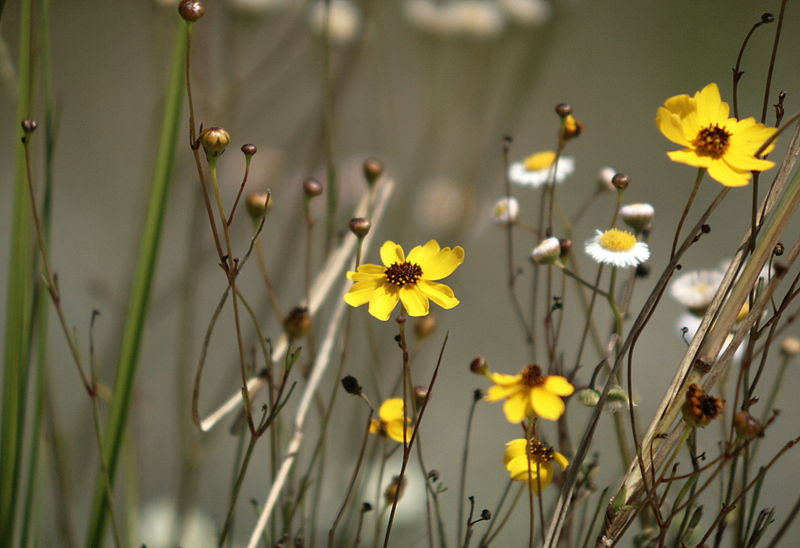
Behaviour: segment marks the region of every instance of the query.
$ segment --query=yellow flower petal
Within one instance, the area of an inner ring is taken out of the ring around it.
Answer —
[[[530,484],[531,489],[537,494],[542,490],[546,489],[552,481],[554,476],[552,465],[551,463],[542,464],[537,467],[534,462],[532,465]]]
[[[382,284],[377,286],[370,299],[369,304],[369,313],[375,317],[383,321],[387,321],[398,302],[399,298],[399,288],[391,284]]]
[[[680,117],[684,117],[695,110],[696,110],[696,103],[695,99],[686,94],[680,94],[667,99],[664,103],[664,108]]]
[[[424,280],[438,280],[448,276],[459,266],[463,263],[464,257],[464,250],[459,245],[452,249],[448,247],[440,248],[439,244],[435,240],[431,240],[423,246],[418,246],[411,250],[408,257],[408,261],[421,267]]]
[[[721,100],[720,92],[716,83],[711,83],[695,94],[698,116],[701,125],[718,123],[722,120],[727,120],[729,116],[729,105]]]
[[[713,162],[712,158],[705,156],[700,156],[691,150],[681,150],[679,151],[672,151],[667,153],[668,156],[672,161],[696,167],[702,167],[706,168]]]
[[[511,385],[507,386],[501,385],[494,385],[488,389],[485,399],[489,402],[495,402],[510,397],[522,389],[519,385]]]
[[[386,428],[386,432],[389,437],[394,440],[398,442],[403,443],[404,439],[404,434],[403,421],[402,420],[398,421],[394,421],[387,423]],[[411,432],[410,428],[406,428],[406,441],[410,441],[412,432]]]
[[[570,396],[574,391],[574,387],[565,377],[557,375],[548,375],[545,380],[544,387],[547,391],[555,394],[559,396]]]
[[[660,107],[657,112],[656,122],[657,126],[664,136],[674,143],[684,146],[690,146],[690,140],[686,138],[681,121],[679,116],[671,112],[666,108]]]
[[[382,424],[379,420],[375,419],[371,419],[369,429],[370,433],[371,433],[375,434],[381,431],[381,424]]]
[[[506,467],[513,479],[524,480],[528,475],[529,471],[528,466],[529,460],[525,454],[523,453],[509,460]],[[535,463],[531,462],[531,466],[535,466]]]
[[[708,167],[708,175],[725,186],[732,187],[746,186],[750,182],[751,176],[751,172],[738,170],[727,164],[725,161],[719,160],[711,163]]]
[[[374,292],[379,288],[379,284],[371,280],[367,280],[358,282],[351,287],[344,297],[345,302],[351,306],[356,307],[360,306],[369,302]]]
[[[382,246],[380,250],[381,261],[388,267],[395,263],[399,263],[401,264],[405,262],[405,256],[402,247],[391,241],[386,241]]]
[[[506,450],[504,454],[504,462],[507,467],[514,458],[526,455],[527,439],[519,438],[506,443]]]
[[[387,423],[389,422],[398,420],[402,422],[403,416],[403,407],[404,407],[402,398],[390,398],[383,402],[379,409],[379,416],[381,420]]]
[[[417,285],[407,284],[399,289],[399,297],[408,315],[415,317],[424,316],[429,313],[429,302],[427,298]]]
[[[498,385],[514,385],[519,384],[523,377],[519,374],[510,375],[495,372],[490,375],[490,380],[494,383]]]
[[[559,419],[565,410],[565,405],[560,397],[541,387],[534,387],[530,393],[530,404],[535,414],[542,418],[555,421]]]
[[[450,309],[458,305],[460,302],[454,295],[453,291],[448,285],[430,281],[426,279],[421,279],[417,286],[422,293],[429,299],[439,306],[445,309]]]
[[[561,466],[562,470],[564,470],[568,467],[569,463],[568,459],[562,454],[558,452],[554,452],[553,454],[553,458],[555,462],[556,462]]]
[[[519,391],[518,393],[506,399],[503,410],[508,421],[515,424],[523,422],[530,413],[530,400],[526,391]]]

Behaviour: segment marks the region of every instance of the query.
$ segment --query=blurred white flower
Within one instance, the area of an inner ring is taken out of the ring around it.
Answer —
[[[361,24],[361,13],[358,7],[348,0],[331,0],[328,27],[329,36],[332,43],[341,45],[352,41],[358,34]],[[312,29],[317,35],[323,36],[326,16],[325,2],[321,0],[312,6],[309,21]]]
[[[546,184],[550,178],[556,158],[556,153],[551,151],[544,151],[530,155],[522,161],[512,163],[509,169],[509,177],[511,182],[536,189]],[[561,156],[558,160],[555,176],[555,182],[561,183],[574,172],[574,158]]]
[[[603,191],[612,192],[616,192],[616,188],[613,183],[612,180],[617,171],[610,167],[604,167],[599,170],[598,175],[598,188]]]
[[[291,0],[228,0],[228,3],[233,10],[241,15],[256,16],[264,15],[268,13],[280,10],[288,6]]]
[[[531,252],[531,260],[537,264],[552,264],[559,258],[561,251],[561,245],[559,239],[555,237],[549,237],[538,244]]]
[[[463,220],[470,205],[467,195],[462,187],[457,182],[445,177],[440,177],[423,186],[421,191],[417,193],[416,206],[414,210],[414,216],[416,221],[430,230],[441,231],[452,229]]]
[[[513,224],[518,219],[519,203],[514,197],[504,197],[496,202],[493,208],[491,218],[493,223],[499,225],[504,225]]]
[[[407,0],[404,5],[404,12],[406,17],[412,25],[422,31],[433,35],[444,36],[449,32],[447,25],[447,21],[444,15],[444,10],[430,0]]]
[[[505,17],[495,3],[483,0],[459,0],[446,3],[443,8],[443,14],[445,21],[445,27],[450,34],[483,39],[492,38],[500,34],[505,27]]]
[[[723,271],[713,269],[705,269],[707,270],[692,271],[682,274],[673,281],[670,288],[671,295],[682,305],[696,314],[702,315],[710,304],[723,278]]]
[[[688,344],[694,337],[702,321],[702,317],[689,313],[685,313],[678,318],[677,325],[678,331]],[[740,360],[744,352],[745,344],[740,344],[734,354],[733,359]],[[720,351],[720,355],[725,352],[732,340],[734,335],[729,334],[726,338]]]
[[[552,8],[550,4],[544,0],[498,0],[500,5],[513,20],[521,25],[530,26],[540,25],[548,21],[552,15]]]
[[[651,223],[653,219],[655,211],[653,205],[646,203],[636,203],[623,206],[619,210],[620,217],[628,226],[634,229],[637,233],[648,227]]]

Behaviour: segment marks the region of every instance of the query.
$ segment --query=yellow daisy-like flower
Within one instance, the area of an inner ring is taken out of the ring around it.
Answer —
[[[519,374],[511,375],[496,373],[490,373],[489,378],[495,383],[487,392],[486,401],[495,402],[506,399],[503,410],[508,421],[512,423],[522,423],[531,413],[548,420],[558,420],[564,412],[565,405],[561,397],[571,395],[574,391],[574,387],[565,377],[556,375],[543,375],[540,366],[531,364],[521,370]]]
[[[454,307],[460,303],[449,286],[434,282],[450,275],[464,261],[464,250],[461,246],[441,248],[436,240],[430,240],[425,245],[414,247],[406,257],[401,246],[391,241],[384,242],[379,254],[385,266],[369,264],[360,265],[356,272],[348,272],[347,277],[356,282],[344,297],[347,304],[355,307],[369,303],[369,313],[380,320],[387,321],[400,300],[409,316],[426,316],[429,312],[429,300],[447,310]]]
[[[559,464],[562,470],[566,469],[569,463],[565,456],[537,439],[533,438],[529,440],[523,439],[516,439],[507,443],[504,458],[504,463],[512,480],[523,481],[528,481],[531,489],[537,494],[549,486],[554,477],[553,461]]]
[[[402,444],[404,440],[403,428],[404,422],[403,418],[404,406],[402,398],[391,398],[384,401],[379,409],[379,419],[372,419],[370,426],[370,432],[379,434],[390,438]],[[406,426],[406,440],[411,440],[411,431],[410,427]],[[406,424],[410,423],[412,419],[406,418]]]
[[[657,111],[656,124],[665,137],[686,149],[668,152],[670,159],[676,162],[707,169],[708,174],[723,185],[731,187],[745,186],[749,183],[752,171],[762,171],[775,167],[773,162],[755,157],[755,153],[775,132],[776,128],[768,128],[751,117],[743,120],[729,117],[730,106],[722,101],[717,83],[710,83],[691,97],[685,94],[670,97]],[[768,154],[775,146],[771,144],[763,153]]]

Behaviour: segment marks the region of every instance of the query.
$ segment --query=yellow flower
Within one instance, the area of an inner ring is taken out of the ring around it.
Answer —
[[[561,466],[562,470],[566,469],[569,463],[566,457],[537,439],[533,438],[529,440],[523,439],[516,439],[507,443],[504,458],[504,463],[512,480],[523,481],[528,480],[531,489],[537,494],[551,483],[554,477],[553,460]]]
[[[452,308],[460,303],[449,286],[434,282],[449,275],[464,261],[464,250],[459,246],[441,248],[436,240],[430,240],[425,245],[414,247],[406,258],[402,247],[391,241],[385,242],[381,248],[380,253],[384,266],[368,264],[360,265],[356,272],[348,272],[347,277],[356,282],[344,297],[347,304],[355,307],[369,303],[369,313],[380,320],[387,321],[400,300],[409,316],[426,316],[429,312],[429,300],[446,309]]]
[[[404,439],[403,428],[403,412],[404,406],[402,398],[391,398],[384,401],[379,409],[379,419],[372,419],[370,426],[370,433],[377,433],[390,438],[398,442],[403,443]],[[411,429],[406,426],[406,440],[410,442],[411,436]],[[411,422],[410,418],[406,418],[406,424]]]
[[[716,83],[710,83],[691,97],[685,94],[675,96],[666,100],[663,107],[659,107],[655,123],[666,138],[687,148],[667,153],[672,161],[707,169],[709,175],[725,186],[734,187],[748,185],[752,171],[761,171],[773,168],[775,163],[755,157],[755,153],[777,129],[767,127],[751,118],[740,120],[729,117],[730,106],[721,100],[719,89]],[[763,153],[768,154],[775,146],[771,144]]]
[[[531,364],[523,368],[518,375],[509,375],[497,373],[490,373],[489,378],[496,384],[489,388],[486,398],[490,403],[505,399],[503,410],[508,421],[512,423],[522,423],[531,413],[548,420],[558,420],[565,410],[565,405],[561,397],[571,395],[574,391],[574,387],[565,377],[556,375],[543,376],[539,365]]]

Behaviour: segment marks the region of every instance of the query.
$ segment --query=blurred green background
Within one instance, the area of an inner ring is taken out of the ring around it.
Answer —
[[[675,148],[654,127],[655,111],[667,97],[719,82],[724,99],[731,99],[731,71],[743,37],[764,11],[777,12],[780,3],[724,0],[651,2],[613,0],[553,2],[528,23],[512,15],[515,2],[486,0],[465,19],[460,31],[422,26],[417,6],[399,1],[359,0],[356,33],[332,49],[335,106],[333,149],[341,188],[338,226],[344,228],[364,187],[360,164],[368,155],[382,159],[397,188],[375,242],[391,239],[408,248],[432,238],[466,248],[466,262],[449,281],[463,304],[438,316],[440,330],[418,351],[415,378],[426,383],[444,331],[451,331],[442,374],[422,431],[427,466],[438,470],[449,489],[441,498],[452,524],[464,423],[474,388],[487,388],[487,381],[470,375],[467,366],[474,355],[485,354],[492,369],[513,373],[529,360],[505,290],[504,233],[488,221],[493,202],[503,195],[502,136],[513,135],[512,160],[555,146],[558,124],[553,106],[567,101],[587,129],[565,152],[576,159],[576,173],[556,190],[561,207],[571,214],[595,191],[597,171],[608,164],[632,177],[625,202],[647,201],[657,208],[650,265],[656,274],[666,263],[673,228],[688,195],[695,171],[669,161],[664,152]],[[67,314],[85,345],[91,309],[102,311],[95,331],[104,382],[111,383],[131,273],[151,176],[171,45],[178,18],[173,3],[74,1],[52,3],[54,71],[58,116],[52,251]],[[309,23],[311,5],[294,1],[206,2],[207,14],[195,27],[193,81],[199,122],[226,127],[234,139],[220,166],[227,204],[234,198],[245,165],[237,149],[246,142],[258,145],[248,189],[271,189],[275,203],[264,230],[264,244],[285,309],[302,300],[302,179],[312,175],[324,182],[322,42]],[[118,477],[120,500],[133,501],[143,524],[156,502],[178,499],[182,434],[194,445],[198,487],[192,505],[220,526],[224,517],[236,439],[228,434],[228,421],[210,435],[194,432],[186,403],[202,335],[224,285],[207,226],[191,227],[198,191],[190,150],[182,137],[130,422],[130,444]],[[81,540],[97,463],[89,407],[57,326],[51,325],[51,357],[54,386],[53,404],[68,451],[65,470],[74,503],[67,511]],[[638,345],[636,372],[638,404],[643,422],[649,420],[685,348],[675,324],[681,307],[667,296]],[[16,135],[14,69],[18,31],[18,3],[7,1],[0,26],[4,42],[0,62],[4,96],[0,108],[0,257],[8,257],[13,153]],[[476,495],[478,508],[493,508],[507,477],[501,461],[504,443],[520,433],[503,419],[499,405],[478,405],[467,493]],[[380,324],[362,309],[354,310],[354,350],[346,368],[372,390],[375,377],[384,397],[401,361],[393,342],[394,324]],[[749,221],[750,189],[735,189],[710,221],[712,232],[686,256],[685,268],[713,267],[731,255]],[[342,396],[337,403],[329,452],[331,473],[323,492],[322,516],[334,516],[356,449],[363,408]],[[238,371],[230,316],[226,313],[212,341],[201,407],[206,410],[237,390]],[[787,114],[798,111],[800,28],[796,5],[789,4],[769,102],[785,89]],[[757,30],[745,55],[739,96],[742,115],[759,115],[775,24]],[[778,407],[784,410],[760,455],[765,459],[797,432],[799,373],[790,369]],[[762,501],[784,517],[797,494],[791,453],[767,476]],[[264,442],[251,469],[238,507],[237,540],[244,543],[255,520],[248,501],[266,496]],[[413,475],[406,500],[401,505],[395,545],[415,545],[423,539],[421,488]],[[607,222],[614,210],[614,195],[603,194],[575,230],[577,258],[589,269],[581,244]],[[198,288],[188,361],[180,363],[182,289],[190,276]],[[604,464],[597,482],[601,487],[619,477],[620,470],[607,417],[594,439]],[[263,311],[265,330],[276,339],[281,326],[268,312],[254,263],[243,275],[245,290]],[[516,255],[525,272],[520,294],[525,299],[531,270],[526,258],[536,238],[517,232]],[[517,187],[523,217],[533,222],[539,204],[536,191]],[[520,508],[501,546],[527,535],[527,514]],[[43,516],[46,545],[57,544],[52,497]],[[708,179],[700,190],[697,208],[705,207],[720,187]],[[571,425],[577,435],[590,413],[572,402]],[[574,310],[565,323],[565,341],[580,334],[580,317]],[[236,228],[236,248],[244,250],[251,230],[243,217]],[[366,324],[379,342],[380,364],[367,353]],[[202,261],[185,265],[191,245],[200,245]],[[653,279],[638,285],[633,305],[641,304]],[[324,224],[323,199],[314,204],[319,236]],[[322,238],[316,238],[315,265],[322,265]],[[157,547],[153,530],[135,538]],[[366,262],[379,262],[375,245]],[[780,159],[786,138],[773,155]],[[800,222],[789,230],[796,239]]]

